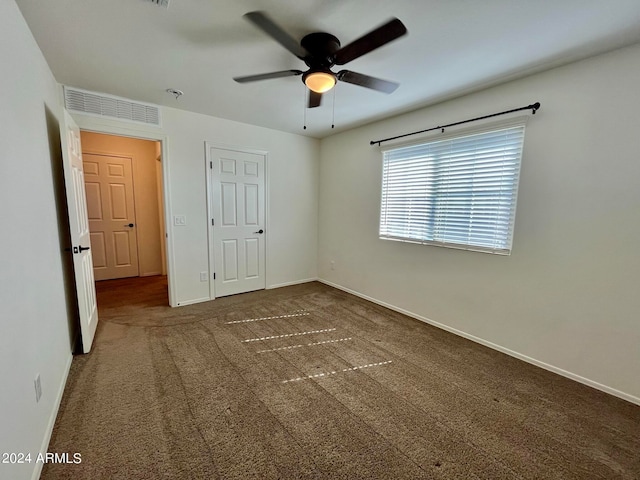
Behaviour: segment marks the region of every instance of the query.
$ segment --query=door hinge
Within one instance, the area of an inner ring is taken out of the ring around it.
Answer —
[[[214,224],[214,220],[212,217],[211,222],[212,227],[215,223]]]
[[[216,274],[214,271],[213,276],[214,281],[216,278]]]
[[[212,165],[212,161],[210,161],[210,169],[214,168],[213,167]]]

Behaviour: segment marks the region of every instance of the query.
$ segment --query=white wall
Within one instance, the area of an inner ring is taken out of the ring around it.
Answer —
[[[245,147],[250,149],[267,151],[268,223],[266,230],[267,252],[266,288],[311,280],[317,278],[318,198],[319,141],[302,136],[249,125],[162,106],[162,128],[133,125],[84,115],[73,115],[82,129],[135,136],[167,139],[163,168],[168,170],[168,216],[185,215],[186,226],[174,226],[168,221],[169,244],[173,257],[170,267],[170,281],[174,294],[174,305],[182,305],[209,299],[209,284],[200,280],[200,271],[208,271],[208,226],[206,193],[205,142],[226,146]]]
[[[58,224],[59,212],[56,207],[56,186],[60,187],[61,162],[59,127],[60,110],[57,85],[14,1],[0,1],[0,59],[3,93],[0,97],[0,202],[2,206],[2,231],[0,235],[0,430],[0,452],[31,452],[33,461],[42,447],[46,451],[50,428],[57,412],[59,398],[71,360],[71,344],[68,309],[63,279],[63,236]],[[32,463],[20,465],[0,464],[0,479],[29,479],[43,466]],[[43,395],[39,403],[35,401],[34,378],[39,372],[41,377]]]
[[[640,238],[640,122],[640,46],[636,45],[411,113],[329,137],[321,142],[319,248],[319,277],[324,280],[433,321],[535,361],[636,402],[640,402],[640,256],[638,249]],[[507,257],[381,240],[377,237],[381,175],[380,148],[369,146],[369,141],[521,106],[540,101],[543,106],[527,125],[512,256]]]
[[[208,296],[208,285],[199,281],[199,272],[208,269],[207,236],[208,222],[206,208],[205,141],[223,145],[245,147],[268,152],[267,169],[268,197],[268,226],[266,230],[267,254],[267,287],[317,278],[318,140],[174,109],[163,108],[163,125],[169,137],[169,154],[171,209],[172,215],[187,215],[187,226],[173,228],[174,252],[178,283],[178,301]]]

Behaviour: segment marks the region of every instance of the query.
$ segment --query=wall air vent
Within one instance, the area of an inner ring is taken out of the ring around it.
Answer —
[[[160,126],[160,114],[159,107],[154,105],[135,102],[124,98],[82,90],[64,86],[65,105],[66,109],[73,112],[83,113],[87,114],[156,126]]]

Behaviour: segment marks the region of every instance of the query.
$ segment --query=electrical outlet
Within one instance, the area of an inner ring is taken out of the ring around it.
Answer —
[[[208,279],[208,272],[204,271],[202,272],[200,272],[200,281],[202,282],[206,282]]]
[[[40,374],[38,374],[35,379],[34,382],[36,401],[38,403],[42,395],[41,381]]]
[[[331,260],[333,261],[330,261],[330,268],[331,270],[335,270],[335,261]]]
[[[186,224],[186,216],[182,215],[175,215],[174,218],[174,225],[179,226],[185,226]]]

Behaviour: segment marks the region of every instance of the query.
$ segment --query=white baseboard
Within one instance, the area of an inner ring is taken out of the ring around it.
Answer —
[[[190,305],[198,303],[206,302],[211,300],[211,298],[207,297],[203,297],[201,298],[188,300],[182,301],[177,302],[175,306],[183,306]]]
[[[316,276],[315,278],[311,278],[300,280],[293,281],[284,283],[271,285],[266,287],[266,289],[272,289],[290,286],[306,283],[317,281],[319,280]]]
[[[320,278],[317,281],[390,309],[421,321],[459,336],[531,364],[578,382],[638,405],[640,405],[640,398],[594,381],[560,368],[541,361],[499,345],[430,319],[393,305],[387,303],[353,290]]]
[[[299,280],[280,284],[272,285],[265,287],[265,289],[273,289],[288,286],[316,281],[319,279],[315,278],[311,278],[309,279]],[[215,300],[209,297],[203,297],[198,299],[194,299],[177,302],[175,306],[183,306]]]
[[[64,392],[73,358],[71,352],[64,370],[62,381],[59,387],[54,403],[54,408],[51,413],[42,443],[39,452],[46,453],[52,436],[53,430]],[[32,480],[37,480],[40,476],[43,466],[43,462],[35,462],[35,467],[32,476]]]

